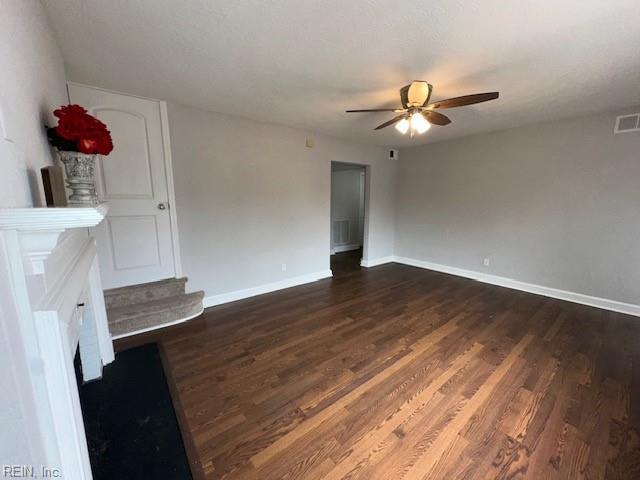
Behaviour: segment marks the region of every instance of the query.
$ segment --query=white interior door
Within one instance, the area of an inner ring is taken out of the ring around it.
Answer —
[[[165,154],[165,137],[168,133],[162,121],[162,102],[119,94],[85,86],[69,84],[70,103],[81,105],[106,124],[113,138],[114,149],[108,156],[99,158],[96,175],[96,188],[100,201],[109,203],[108,217],[91,233],[96,237],[103,287],[110,288],[147,282],[175,276],[176,272],[169,199]]]

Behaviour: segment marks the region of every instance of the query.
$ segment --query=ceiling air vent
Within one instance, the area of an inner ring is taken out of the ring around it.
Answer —
[[[620,116],[617,117],[615,125],[614,134],[630,132],[636,131],[640,131],[640,113],[635,114]]]

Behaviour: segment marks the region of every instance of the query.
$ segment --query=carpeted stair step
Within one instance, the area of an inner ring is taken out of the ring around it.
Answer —
[[[107,309],[139,303],[145,302],[161,298],[177,296],[185,293],[185,285],[188,279],[185,277],[181,278],[170,278],[142,284],[109,289],[104,291],[105,303]]]
[[[148,301],[125,305],[115,306],[107,309],[109,328],[113,338],[118,338],[181,322],[202,314],[204,292],[200,291],[192,293],[156,298]]]

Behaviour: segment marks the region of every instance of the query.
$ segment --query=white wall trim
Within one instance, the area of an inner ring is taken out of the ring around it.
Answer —
[[[472,279],[481,282],[522,291],[566,301],[626,314],[640,317],[640,305],[631,304],[608,299],[560,289],[524,282],[510,278],[455,267],[394,255],[390,256],[361,261],[360,265],[367,268],[394,262],[412,266]]]
[[[528,283],[513,279],[455,267],[399,256],[394,256],[392,261],[403,264],[440,272],[473,279],[482,282],[545,296],[558,299],[617,312],[636,316],[640,316],[640,305],[631,304],[617,301],[549,287]]]
[[[182,269],[177,212],[172,164],[172,157],[168,116],[167,105],[166,101],[159,101],[161,125],[162,133],[167,191],[169,206],[170,223],[173,248],[175,276],[179,278],[183,276]]]
[[[362,259],[360,265],[367,268],[373,267],[384,264],[394,262],[394,257],[392,256],[385,256],[387,257],[382,257],[374,259],[368,260]]]
[[[295,277],[253,287],[212,296],[208,296],[204,298],[203,303],[206,308],[255,296],[300,285],[313,282],[327,278],[332,277],[332,270],[321,271]]]

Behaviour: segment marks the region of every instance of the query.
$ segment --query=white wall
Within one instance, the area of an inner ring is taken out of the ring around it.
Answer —
[[[395,255],[505,277],[530,283],[633,304],[640,304],[640,133],[613,134],[615,116],[626,112],[610,113],[520,128],[420,147],[401,150],[399,165]],[[483,266],[484,257],[490,258],[490,267]]]
[[[3,112],[5,130],[13,141],[8,143],[0,132],[0,207],[38,205],[42,203],[39,168],[52,161],[43,126],[51,120],[50,113],[55,107],[67,102],[63,62],[40,3],[36,0],[0,0],[0,107]],[[40,464],[43,454],[30,396],[29,372],[20,336],[21,330],[17,324],[17,312],[10,293],[4,287],[0,292],[0,388],[0,459],[2,464]],[[8,285],[5,270],[0,269],[0,286]],[[6,265],[3,260],[4,250],[0,244],[0,266]]]
[[[357,168],[335,168],[335,164],[332,164],[331,181],[331,239],[332,251],[337,248],[356,247],[362,246],[364,230],[364,202],[365,198],[364,167]],[[342,232],[342,222],[347,222],[348,228]],[[342,233],[347,234],[341,241],[337,241]]]
[[[168,108],[183,269],[190,279],[190,289],[204,289],[208,297],[329,270],[330,241],[330,188],[331,160],[370,165],[370,199],[368,207],[368,234],[364,256],[371,259],[392,255],[394,238],[395,162],[387,160],[384,148],[355,144],[290,128],[213,113],[170,103]],[[313,138],[314,148],[305,148],[305,138]],[[287,265],[286,273],[281,270],[282,263]]]
[[[12,141],[7,143],[0,132],[0,156],[2,168],[0,176],[0,207],[44,205],[39,168],[52,162],[51,153],[44,130],[44,125],[53,123],[52,110],[67,102],[63,60],[40,2],[36,0],[0,0],[0,103],[5,131]]]

